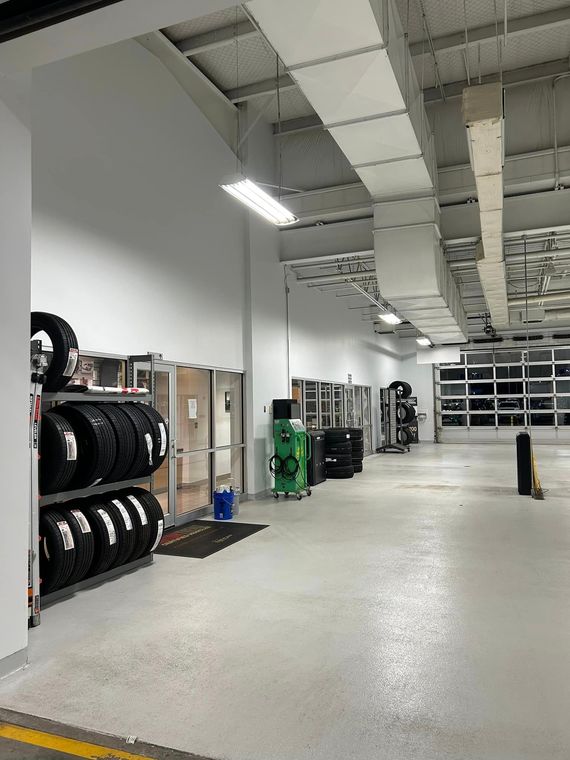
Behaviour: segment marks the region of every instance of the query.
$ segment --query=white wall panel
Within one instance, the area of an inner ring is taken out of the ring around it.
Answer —
[[[0,78],[0,259],[0,335],[4,359],[0,382],[1,393],[4,400],[0,430],[0,480],[2,484],[2,498],[0,502],[0,636],[0,677],[24,664],[27,641],[27,572],[29,509],[29,483],[30,463],[28,418],[29,414],[29,334],[31,231],[31,165],[29,115],[29,78]]]

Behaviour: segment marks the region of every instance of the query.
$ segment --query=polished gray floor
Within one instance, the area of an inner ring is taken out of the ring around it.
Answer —
[[[42,625],[31,633],[31,667],[0,684],[0,705],[73,724],[228,760],[436,760],[568,760],[570,749],[570,448],[538,447],[537,455],[547,499],[541,503],[515,494],[514,447],[504,445],[421,446],[408,455],[380,455],[365,460],[365,472],[353,480],[327,482],[302,502],[270,500],[243,505],[240,521],[269,523],[271,527],[204,560],[160,556],[153,566],[46,610]]]

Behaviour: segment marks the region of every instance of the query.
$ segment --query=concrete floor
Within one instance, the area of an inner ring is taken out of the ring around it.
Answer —
[[[424,444],[405,455],[380,455],[365,460],[365,472],[353,480],[327,482],[302,501],[243,503],[239,521],[269,523],[271,527],[204,560],[159,556],[154,565],[46,610],[41,627],[31,632],[30,668],[0,683],[0,705],[120,736],[132,734],[143,740],[211,757],[235,760],[411,760],[568,760],[570,753],[570,506],[568,495],[570,448],[537,447],[539,470],[548,499],[542,503],[515,494],[514,445],[435,446]]]

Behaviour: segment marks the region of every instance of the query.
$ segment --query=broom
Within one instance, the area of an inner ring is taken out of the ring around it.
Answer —
[[[537,469],[536,460],[532,451],[532,485],[531,494],[533,499],[540,500],[544,500],[544,493],[541,484]]]

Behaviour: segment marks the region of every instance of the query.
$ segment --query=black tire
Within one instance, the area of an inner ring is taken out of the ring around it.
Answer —
[[[150,541],[151,533],[151,526],[146,511],[136,495],[127,490],[117,495],[130,517],[133,525],[134,533],[134,546],[131,554],[126,560],[125,565],[141,557]]]
[[[397,433],[397,438],[400,443],[405,446],[409,445],[411,441],[411,437],[409,429],[403,428]]]
[[[128,512],[120,499],[114,499],[106,502],[104,508],[112,517],[116,525],[117,531],[118,551],[115,559],[111,567],[116,567],[125,564],[134,553],[136,536],[133,522]]]
[[[331,469],[327,468],[327,479],[346,479],[354,477],[354,467],[352,466],[333,468]]]
[[[354,471],[356,473],[360,473],[363,471],[363,467],[362,462],[361,463],[353,465]]]
[[[325,430],[325,437],[326,445],[334,445],[337,443],[342,443],[350,440],[350,434],[348,428],[333,428]]]
[[[413,406],[407,402],[402,402],[400,406],[400,421],[405,425],[410,424],[415,418],[415,411]]]
[[[140,411],[139,404],[129,403],[118,404],[120,413],[124,414],[130,425],[135,445],[135,454],[132,466],[125,479],[132,479],[143,477],[152,472],[152,467],[150,464],[150,458],[149,449],[146,436],[150,436],[150,441],[152,445],[152,434],[148,420],[145,414]]]
[[[325,459],[326,466],[327,468],[342,467],[351,465],[352,461],[352,457],[349,453],[348,455],[337,455],[331,456],[327,455]]]
[[[40,536],[40,544],[39,548],[40,560],[41,594],[49,593],[65,586],[75,566],[77,550],[76,550],[71,529],[64,515],[56,509],[43,509],[40,514],[39,528]]]
[[[105,503],[92,503],[82,510],[91,527],[94,540],[94,555],[93,562],[88,572],[89,576],[99,575],[111,568],[116,559],[119,550],[118,537],[118,530],[113,517],[105,508]]]
[[[110,404],[98,404],[98,409],[108,420],[113,429],[116,445],[116,455],[114,465],[105,480],[109,483],[119,482],[126,479],[133,467],[136,452],[135,447],[135,437],[133,433],[132,427],[127,416],[120,410],[121,404]]]
[[[41,426],[40,458],[39,463],[40,493],[45,494],[56,493],[64,490],[73,478],[77,464],[77,445],[72,426],[65,418],[53,411],[49,411],[42,415]]]
[[[57,413],[69,421],[73,428],[78,446],[78,458],[75,473],[69,484],[70,489],[92,487],[105,480],[114,465],[116,457],[116,443],[114,431],[107,417],[94,404],[80,403],[65,403],[57,407]]]
[[[352,445],[352,451],[355,452],[362,452],[364,449],[364,445],[362,441],[358,442],[353,442]]]
[[[144,550],[140,556],[152,553],[160,542],[164,529],[164,515],[160,504],[154,495],[143,489],[133,489],[131,492],[141,503],[147,515],[151,529],[149,540]]]
[[[168,442],[168,432],[166,422],[162,416],[157,410],[145,403],[138,403],[138,408],[146,417],[150,426],[150,429],[153,440],[152,458],[153,462],[151,471],[148,473],[149,475],[160,468],[167,454]]]
[[[335,444],[336,445],[326,445],[325,450],[326,455],[344,454],[352,454],[352,445],[349,440],[344,442]]]
[[[75,372],[79,355],[78,341],[70,325],[60,317],[46,312],[31,312],[31,338],[41,332],[45,332],[51,340],[53,350],[53,354],[45,375],[44,391],[57,392],[67,385]]]
[[[74,566],[71,574],[67,580],[66,585],[69,586],[79,582],[85,578],[92,564],[94,555],[94,539],[90,524],[85,516],[79,506],[72,502],[72,506],[61,510],[70,527],[73,537],[76,549],[76,557]]]
[[[349,428],[349,430],[350,440],[354,442],[357,441],[362,441],[363,439],[363,429],[361,428]]]
[[[397,380],[390,383],[389,388],[391,389],[400,390],[402,399],[405,399],[410,397],[412,393],[412,388],[410,384],[404,381]]]

